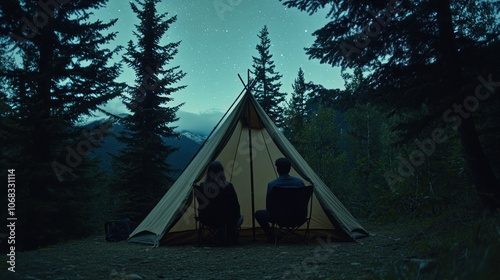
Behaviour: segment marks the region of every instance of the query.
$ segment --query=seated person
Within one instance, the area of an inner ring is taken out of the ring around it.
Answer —
[[[274,205],[270,205],[269,198],[269,194],[271,190],[275,187],[294,188],[298,188],[305,187],[304,182],[300,179],[289,175],[291,168],[291,164],[289,160],[285,158],[278,158],[275,162],[276,169],[279,175],[278,178],[268,183],[266,201],[266,210],[259,210],[255,212],[255,218],[266,235],[267,239],[267,242],[274,242],[274,235],[269,223],[273,223],[273,219],[271,214],[269,211]]]
[[[201,193],[196,196],[202,196],[201,200],[204,202],[199,205],[199,218],[203,224],[212,228],[219,228],[215,238],[224,240],[224,234],[227,241],[235,242],[237,238],[239,228],[243,221],[243,217],[240,213],[240,207],[235,189],[231,183],[227,182],[222,164],[218,161],[214,161],[209,164],[206,179],[201,185]],[[223,231],[225,227],[226,232]]]

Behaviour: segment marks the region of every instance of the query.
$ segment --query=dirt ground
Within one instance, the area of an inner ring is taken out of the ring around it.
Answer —
[[[365,228],[373,235],[355,242],[344,242],[340,243],[325,239],[321,240],[312,240],[308,245],[285,240],[277,245],[260,242],[241,244],[230,247],[198,246],[164,246],[157,248],[124,242],[111,243],[104,241],[104,236],[97,236],[65,243],[33,251],[16,253],[16,261],[15,274],[6,270],[8,266],[4,260],[1,266],[0,279],[25,279],[29,280],[46,279],[56,280],[71,279],[370,279],[379,278],[381,271],[406,260],[413,255],[406,248],[405,244],[415,236],[415,232],[407,228],[403,228],[395,233],[394,226],[364,223]]]

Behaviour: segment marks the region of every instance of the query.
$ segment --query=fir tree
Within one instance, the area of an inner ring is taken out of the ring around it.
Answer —
[[[282,75],[275,71],[275,65],[269,50],[271,45],[271,43],[267,26],[264,26],[258,36],[260,42],[256,47],[259,56],[253,57],[253,74],[255,75],[256,83],[254,87],[255,96],[264,110],[268,115],[276,124],[278,127],[282,126],[284,117],[282,111],[281,104],[285,99],[286,94],[280,92],[281,83],[280,82]]]
[[[500,184],[485,153],[485,145],[481,140],[477,120],[488,103],[492,103],[498,90],[497,82],[500,71],[498,53],[500,49],[499,20],[491,1],[443,0],[419,1],[362,1],[346,0],[338,1],[288,0],[283,3],[289,7],[295,7],[312,14],[324,8],[329,9],[328,15],[330,22],[315,32],[315,43],[306,50],[310,57],[331,65],[352,68],[362,67],[369,75],[366,80],[369,91],[363,92],[355,97],[366,102],[379,103],[393,108],[394,112],[406,115],[410,112],[414,114],[399,126],[404,142],[410,142],[428,127],[440,122],[442,129],[446,128],[446,138],[460,137],[468,168],[474,185],[486,206],[500,208]],[[486,98],[490,98],[478,108],[463,103]]]
[[[9,100],[8,96],[12,96],[13,92],[11,87],[9,85],[9,80],[3,74],[10,68],[12,68],[13,62],[5,53],[6,45],[0,41],[0,72],[2,75],[0,75],[0,147],[2,147],[0,154],[0,167],[4,170],[9,169],[9,164],[13,161],[12,152],[14,146],[14,142],[11,136],[16,133],[16,126],[13,120],[13,115],[14,117],[12,106],[9,105]]]
[[[339,148],[340,126],[338,118],[338,114],[334,109],[326,107],[320,105],[316,113],[308,119],[301,134],[302,142],[308,144],[303,146],[302,151],[302,155],[308,163],[318,174],[325,182],[329,182],[333,186],[338,186],[341,181],[345,178],[345,173],[341,167],[341,163],[344,159],[344,152]]]
[[[107,0],[81,1],[67,1],[63,4],[44,5],[33,1],[8,1],[0,3],[0,32],[4,38],[9,38],[9,50],[18,56],[18,63],[1,72],[11,88],[7,95],[11,118],[17,128],[11,137],[20,141],[7,152],[12,160],[9,165],[16,170],[16,202],[27,207],[20,207],[17,213],[21,218],[17,227],[20,249],[31,249],[60,239],[87,234],[91,229],[89,201],[92,196],[92,190],[98,186],[99,175],[93,161],[87,157],[99,142],[94,133],[86,135],[97,141],[90,142],[81,127],[76,124],[120,93],[123,87],[114,81],[120,73],[120,64],[113,64],[109,61],[119,48],[112,50],[102,47],[114,39],[115,33],[105,33],[117,20],[106,23],[91,20],[91,11],[105,6]]]
[[[297,77],[292,85],[293,90],[290,102],[288,107],[286,116],[287,116],[285,131],[286,136],[290,139],[296,148],[300,149],[302,145],[302,138],[301,133],[304,128],[304,124],[308,116],[307,101],[307,86],[305,82],[304,73],[300,67]]]
[[[172,172],[171,166],[166,163],[167,158],[177,149],[164,143],[163,138],[169,138],[178,136],[171,124],[177,120],[176,113],[181,105],[167,107],[169,102],[173,101],[171,95],[186,86],[175,86],[185,75],[177,66],[168,68],[169,64],[177,53],[180,42],[167,43],[161,46],[161,41],[170,27],[176,20],[176,16],[167,17],[168,13],[158,14],[156,6],[161,0],[139,0],[131,4],[132,9],[139,19],[141,24],[136,25],[136,42],[129,41],[124,59],[125,63],[134,70],[136,75],[135,86],[129,87],[129,96],[123,96],[125,103],[131,114],[121,120],[126,130],[117,138],[127,146],[115,159],[115,189],[119,190],[126,199],[122,205],[120,214],[129,217],[134,220],[140,220],[145,216],[164,194],[172,180],[169,174]]]

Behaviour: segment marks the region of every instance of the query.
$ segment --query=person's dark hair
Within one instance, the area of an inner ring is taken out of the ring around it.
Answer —
[[[223,165],[218,161],[212,161],[208,166],[207,171],[207,175],[204,184],[207,189],[212,193],[216,192],[217,191],[221,188],[227,187],[227,183],[224,171]]]
[[[284,158],[279,158],[275,161],[275,165],[277,169],[278,174],[280,175],[284,175],[289,173],[291,169],[291,163],[288,159]]]

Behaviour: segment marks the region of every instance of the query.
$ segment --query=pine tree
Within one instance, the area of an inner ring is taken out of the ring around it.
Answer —
[[[18,208],[17,214],[20,218],[17,229],[20,248],[31,249],[64,238],[79,236],[91,230],[91,212],[88,201],[92,198],[92,191],[98,184],[99,175],[94,161],[87,157],[102,139],[95,131],[89,132],[76,125],[93,112],[120,93],[123,87],[114,81],[120,73],[120,64],[113,64],[109,61],[119,48],[112,50],[101,47],[113,41],[116,33],[105,33],[116,21],[104,22],[91,20],[91,10],[103,8],[108,0],[80,1],[67,1],[63,4],[27,1],[15,1],[7,0],[0,3],[0,33],[3,38],[9,38],[9,52],[18,55],[17,63],[2,72],[12,90],[8,95],[8,102],[12,109],[11,114],[17,128],[12,137],[20,140],[15,147],[8,151],[12,159],[9,166],[16,169],[16,203],[27,206]]]
[[[357,96],[367,102],[378,102],[393,108],[395,113],[406,114],[410,111],[415,116],[399,126],[404,141],[411,141],[429,126],[439,122],[446,129],[447,138],[460,137],[472,181],[486,206],[500,208],[500,184],[485,153],[485,147],[481,140],[476,120],[485,106],[474,107],[463,103],[468,101],[477,102],[493,96],[498,90],[495,82],[500,74],[500,58],[496,53],[500,51],[499,20],[491,1],[445,0],[417,1],[360,1],[348,0],[336,1],[288,0],[283,3],[289,7],[295,7],[312,14],[324,8],[329,9],[328,16],[331,22],[313,33],[316,37],[314,44],[306,50],[311,58],[319,59],[323,63],[349,68],[361,67],[370,74],[367,78],[369,91]]]
[[[267,26],[264,26],[258,36],[260,42],[256,47],[259,56],[253,57],[253,69],[252,73],[255,75],[256,83],[254,87],[254,93],[257,100],[268,115],[276,124],[280,128],[283,123],[283,115],[281,105],[285,100],[285,93],[280,92],[281,83],[280,82],[282,75],[275,71],[275,65],[269,50],[271,46],[271,42],[269,38],[269,34]]]
[[[14,116],[12,106],[9,105],[9,96],[13,95],[13,90],[9,83],[9,79],[4,76],[5,72],[14,65],[13,60],[8,57],[5,52],[7,45],[0,41],[0,73],[2,73],[0,76],[0,147],[2,147],[0,154],[0,167],[3,171],[9,169],[9,164],[11,164],[14,158],[11,151],[13,150],[15,141],[13,141],[12,134],[16,135],[16,129],[17,127],[13,119]]]
[[[308,116],[307,111],[307,95],[306,93],[307,89],[305,81],[303,69],[299,67],[298,75],[293,84],[292,85],[293,90],[290,102],[286,112],[287,117],[284,130],[285,134],[299,151],[300,151],[304,143],[303,143],[301,134],[304,128],[304,124]]]
[[[316,113],[308,118],[301,136],[304,143],[308,143],[303,148],[302,155],[305,159],[324,181],[330,183],[332,187],[337,186],[345,179],[345,170],[343,170],[344,152],[340,148],[339,143],[341,132],[338,117],[338,112],[331,108],[325,107],[320,105]]]
[[[134,33],[137,38],[137,42],[129,42],[124,59],[125,63],[134,70],[136,75],[135,86],[129,87],[129,96],[124,95],[125,103],[131,114],[121,120],[126,130],[117,138],[127,146],[115,159],[115,189],[119,190],[127,199],[122,205],[120,214],[129,217],[133,220],[141,220],[164,194],[172,180],[169,174],[172,172],[171,166],[166,163],[167,158],[177,149],[164,143],[163,138],[170,138],[178,136],[171,124],[177,120],[176,113],[181,105],[167,107],[168,103],[173,101],[171,95],[186,86],[172,86],[181,80],[185,75],[178,66],[166,68],[177,53],[180,42],[175,42],[161,45],[161,41],[170,27],[176,20],[176,16],[167,18],[168,13],[158,14],[156,6],[161,0],[139,0],[131,4],[132,9],[140,21]]]

